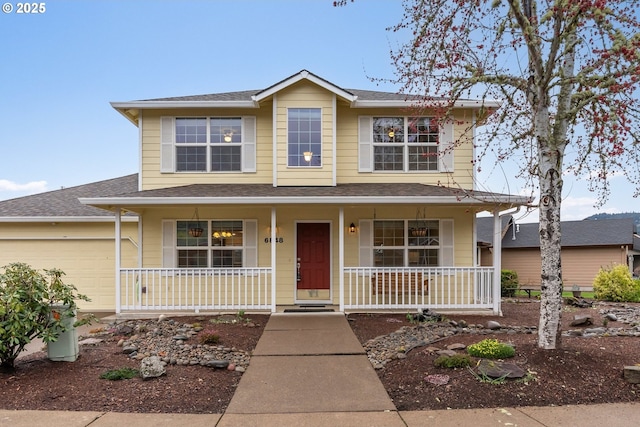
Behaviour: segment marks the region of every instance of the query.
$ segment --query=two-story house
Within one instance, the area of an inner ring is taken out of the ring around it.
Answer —
[[[460,101],[452,117],[439,127],[431,112],[415,113],[412,100],[403,95],[375,91],[344,89],[304,70],[265,89],[115,103],[111,105],[139,129],[140,166],[137,190],[79,197],[81,204],[115,213],[113,307],[116,312],[184,310],[193,311],[258,310],[279,311],[301,306],[334,308],[343,311],[385,309],[447,308],[500,310],[499,266],[478,267],[476,251],[475,220],[477,211],[493,211],[496,222],[500,211],[528,202],[522,197],[474,191],[474,130],[483,114],[499,107],[496,102]],[[122,236],[131,214],[137,218],[137,236]],[[135,240],[136,260],[132,267],[129,239]]]

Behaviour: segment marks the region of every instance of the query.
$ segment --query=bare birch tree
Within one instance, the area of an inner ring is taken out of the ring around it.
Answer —
[[[590,189],[600,195],[601,204],[606,201],[610,190],[607,178],[616,173],[624,175],[635,187],[634,198],[640,194],[640,90],[640,28],[636,1],[611,0],[403,0],[404,14],[400,23],[388,29],[409,40],[391,51],[391,57],[396,69],[394,81],[401,86],[400,92],[422,96],[425,100],[417,108],[437,108],[443,118],[450,112],[454,104],[469,98],[500,99],[503,107],[489,117],[489,125],[479,140],[478,154],[495,151],[500,161],[518,162],[521,175],[539,190],[539,228],[542,263],[541,274],[541,306],[538,341],[539,348],[553,349],[560,345],[562,296],[560,208],[564,175],[588,176]],[[349,1],[341,0],[333,4],[344,5]]]

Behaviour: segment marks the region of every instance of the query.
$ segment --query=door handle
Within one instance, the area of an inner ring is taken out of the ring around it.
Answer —
[[[301,268],[300,258],[297,258],[297,281],[301,281],[301,273],[300,266]]]

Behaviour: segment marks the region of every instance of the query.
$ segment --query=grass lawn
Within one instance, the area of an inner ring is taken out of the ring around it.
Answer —
[[[581,293],[581,297],[587,299],[594,299],[594,292],[592,291],[586,292],[588,291],[584,291],[582,292]],[[573,297],[573,293],[570,291],[566,291],[562,293],[563,298],[568,298]],[[527,293],[523,291],[516,291],[516,297],[528,297]],[[539,291],[531,291],[531,298],[539,298],[541,292]]]

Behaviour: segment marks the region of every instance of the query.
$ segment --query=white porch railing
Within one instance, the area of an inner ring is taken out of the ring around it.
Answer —
[[[399,268],[344,267],[344,310],[397,309],[408,310],[429,308],[438,309],[482,309],[493,308],[493,298],[492,287],[494,271],[492,267],[445,267],[423,268]]]
[[[244,268],[222,269],[217,268],[183,269],[145,268],[121,269],[120,286],[120,311],[183,310],[198,312],[205,311],[270,310],[275,308],[272,299],[272,288],[273,284],[271,267],[265,268]]]

